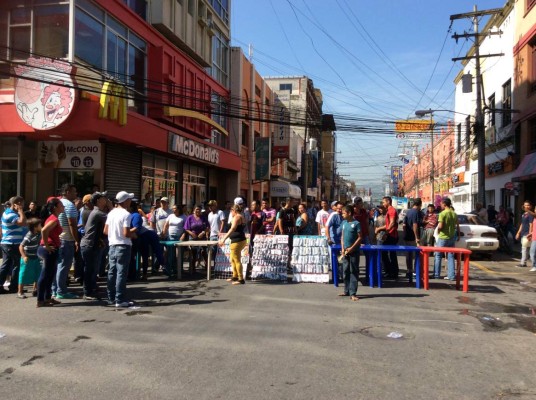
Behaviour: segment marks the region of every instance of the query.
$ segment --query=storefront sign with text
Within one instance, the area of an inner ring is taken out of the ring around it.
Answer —
[[[210,164],[218,165],[220,160],[220,152],[216,149],[209,146],[190,139],[188,139],[170,132],[169,149],[170,152],[178,154]]]

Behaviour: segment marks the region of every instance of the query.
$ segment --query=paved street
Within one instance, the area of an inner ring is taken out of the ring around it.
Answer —
[[[190,281],[172,282],[156,280],[129,286],[130,294],[142,308],[135,310],[118,310],[82,300],[68,300],[54,308],[35,309],[34,299],[20,300],[13,295],[0,296],[0,332],[6,335],[0,341],[0,385],[4,399],[303,399],[533,399],[536,395],[534,364],[536,324],[536,274],[515,268],[516,260],[500,261],[477,261],[471,264],[470,293],[464,294],[445,281],[432,281],[430,292],[409,287],[405,282],[389,283],[382,289],[359,286],[360,300],[355,303],[337,296],[340,290],[326,284],[274,284],[252,283],[236,287],[224,281]]]

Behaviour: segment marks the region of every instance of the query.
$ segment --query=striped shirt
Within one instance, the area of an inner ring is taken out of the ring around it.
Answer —
[[[61,201],[63,203],[65,210],[64,212],[60,214],[58,218],[63,231],[63,232],[60,236],[60,240],[70,241],[74,241],[75,239],[71,233],[68,220],[69,218],[73,218],[78,220],[78,212],[73,202],[65,198],[62,198]]]
[[[37,249],[38,249],[41,238],[41,234],[37,233],[27,232],[22,242],[23,248],[26,255],[30,258],[37,258]]]
[[[17,223],[19,219],[19,214],[10,208],[7,208],[3,214],[1,220],[2,234],[1,244],[19,244],[22,242],[23,238],[27,231],[27,226],[18,226]]]

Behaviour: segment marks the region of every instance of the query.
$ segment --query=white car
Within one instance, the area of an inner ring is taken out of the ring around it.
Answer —
[[[455,247],[464,248],[476,252],[488,252],[497,250],[499,246],[498,234],[495,228],[484,225],[473,224],[468,217],[474,217],[474,214],[458,214],[458,221],[460,229],[460,240],[456,242]],[[436,227],[434,234],[436,242],[438,237],[438,231]]]
[[[456,243],[456,247],[466,248],[474,252],[491,251],[496,251],[499,247],[498,233],[495,228],[485,225],[477,225],[470,222],[469,217],[473,217],[473,214],[458,214],[458,220],[460,228],[460,240]]]

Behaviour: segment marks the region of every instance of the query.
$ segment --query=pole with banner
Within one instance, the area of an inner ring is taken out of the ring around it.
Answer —
[[[270,180],[271,154],[271,139],[268,137],[259,137],[255,139],[255,180],[260,181],[266,180]]]

